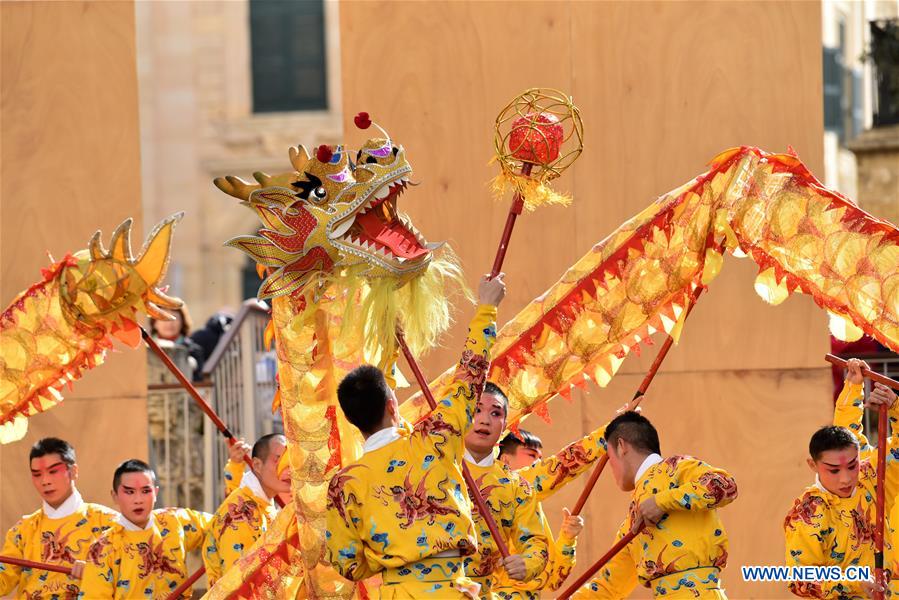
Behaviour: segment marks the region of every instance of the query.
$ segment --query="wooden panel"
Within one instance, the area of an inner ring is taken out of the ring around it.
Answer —
[[[576,202],[569,208],[548,208],[519,219],[505,266],[510,293],[499,319],[508,319],[592,246],[659,195],[695,177],[717,152],[742,143],[780,152],[792,145],[815,173],[823,172],[819,3],[497,2],[341,3],[341,35],[346,141],[352,145],[366,137],[351,124],[354,113],[365,109],[405,147],[422,185],[403,197],[402,207],[430,239],[448,239],[462,258],[471,285],[491,264],[508,205],[491,199],[486,184],[498,172],[491,166],[493,117],[515,94],[534,86],[553,86],[572,92],[585,122],[586,152],[559,182],[559,188],[573,193]],[[741,499],[723,514],[731,535],[732,563],[725,576],[732,597],[783,597],[784,590],[776,586],[746,586],[738,580],[740,564],[783,562],[780,523],[789,503],[808,479],[802,463],[807,435],[828,420],[829,380],[820,360],[829,347],[824,314],[806,297],[797,297],[774,309],[762,303],[753,290],[754,264],[730,258],[686,326],[682,343],[674,349],[651,393],[666,404],[647,413],[660,423],[666,452],[691,452],[731,469],[741,482]],[[555,448],[606,419],[629,398],[655,354],[651,348],[641,357],[630,357],[609,390],[579,395],[572,407],[553,401],[554,426],[528,422]],[[594,519],[578,548],[582,568],[604,550],[628,499],[604,481],[589,508]],[[425,373],[436,374],[456,359],[471,308],[459,307],[457,326],[423,362]],[[549,505],[556,526],[562,504],[572,505],[580,486],[573,486]]]
[[[128,216],[136,218],[133,241],[138,246],[142,241],[137,90],[135,66],[134,15],[132,2],[35,2],[0,4],[2,20],[2,126],[0,136],[0,301],[5,306],[16,294],[40,278],[40,269],[48,264],[47,250],[57,257],[84,248],[95,229],[102,228],[107,242],[113,228]],[[108,362],[77,383],[62,407],[32,420],[28,439],[0,449],[0,530],[9,527],[15,518],[39,505],[26,475],[28,445],[41,436],[56,435],[72,441],[82,462],[80,485],[93,500],[105,500],[114,461],[131,456],[146,457],[145,358],[143,350],[127,350],[111,355]]]

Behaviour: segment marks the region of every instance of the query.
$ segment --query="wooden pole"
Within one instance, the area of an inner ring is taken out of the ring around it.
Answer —
[[[878,587],[874,593],[873,600],[884,600],[886,586],[887,584],[884,571],[885,499],[886,475],[887,438],[888,418],[888,407],[880,404],[878,412],[878,449],[876,473],[877,477],[876,504],[875,533],[875,583]]]
[[[499,244],[491,273],[491,278],[496,277],[501,271],[508,246],[517,217],[522,213],[524,205],[523,199],[520,193],[516,192],[509,210],[505,226]],[[528,162],[523,162],[521,170],[521,174],[526,177],[530,175],[534,165]]]
[[[68,575],[72,575],[72,567],[68,567],[61,565],[49,563],[37,562],[4,555],[0,555],[0,563],[2,563],[39,570],[61,573]]]
[[[870,370],[866,368],[862,368],[861,371],[864,377],[892,388],[892,389],[899,390],[899,381],[890,378]],[[849,362],[832,354],[826,354],[825,359],[828,362],[842,368],[847,369]]]
[[[205,572],[205,567],[202,566],[192,574],[169,594],[166,598],[166,600],[176,600],[182,597],[185,591],[195,584],[203,575]]]
[[[462,465],[463,477],[478,511],[486,524],[496,544],[499,551],[504,558],[509,557],[509,550],[503,539],[502,535],[485,502],[468,468],[467,464],[463,458]],[[436,402],[430,390],[423,374],[405,341],[402,331],[397,327],[396,336],[397,342],[419,385],[428,403],[432,410],[436,408]]]
[[[582,574],[578,579],[562,592],[557,600],[566,600],[578,590],[583,585],[592,578],[595,573],[597,572],[638,535],[639,531],[630,531],[624,536],[605,554],[595,563]]]

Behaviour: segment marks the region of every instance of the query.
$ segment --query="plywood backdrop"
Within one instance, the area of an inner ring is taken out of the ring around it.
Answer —
[[[822,132],[820,8],[817,3],[488,2],[368,3],[341,3],[343,102],[348,143],[365,138],[352,126],[352,114],[365,109],[404,146],[422,185],[403,197],[402,206],[431,240],[448,239],[462,258],[471,283],[490,267],[508,207],[489,198],[492,120],[515,94],[534,86],[555,87],[572,93],[585,119],[586,152],[558,184],[576,198],[572,208],[551,208],[520,218],[505,266],[510,292],[499,319],[508,318],[543,290],[588,249],[657,196],[694,177],[717,152],[743,143],[781,152],[791,144],[814,172],[822,172]],[[659,426],[665,453],[691,453],[731,470],[739,481],[740,499],[721,513],[731,537],[731,561],[724,580],[732,598],[786,598],[783,586],[743,583],[740,578],[740,564],[783,564],[782,520],[793,499],[812,478],[802,461],[810,432],[829,420],[829,372],[820,360],[829,346],[824,315],[808,298],[795,297],[776,309],[766,305],[753,293],[754,264],[730,259],[691,317],[680,345],[673,350],[644,404],[645,414]],[[550,451],[603,423],[631,396],[653,356],[630,357],[610,387],[576,397],[572,406],[557,398],[551,406],[553,425],[528,421]],[[610,546],[629,499],[604,476],[586,509],[587,529],[578,543],[578,573]],[[425,371],[435,375],[455,359],[470,309],[459,313],[460,324],[424,362]],[[563,506],[572,506],[582,484],[580,479],[546,505],[555,528]],[[642,588],[633,597],[648,597]]]
[[[0,2],[2,21],[2,130],[0,148],[0,302],[4,307],[22,290],[40,278],[40,269],[48,265],[47,251],[56,257],[83,248],[96,228],[102,228],[106,242],[115,226],[129,216],[136,217],[132,242],[138,246],[142,241],[137,86],[135,66],[134,15],[132,2]],[[67,439],[75,445],[81,472],[79,487],[87,500],[108,503],[113,467],[126,458],[147,456],[145,356],[143,350],[124,349],[78,382],[60,407],[31,419],[26,439],[0,448],[0,531],[9,528],[19,516],[39,508],[39,500],[31,485],[27,458],[30,445],[40,437],[53,435]]]

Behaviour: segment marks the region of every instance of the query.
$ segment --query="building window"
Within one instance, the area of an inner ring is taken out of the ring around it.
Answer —
[[[327,110],[327,81],[326,72],[324,7],[323,0],[250,0],[251,61],[252,65],[253,109],[254,113],[318,110]]]
[[[838,47],[823,47],[824,127],[826,131],[836,132],[841,147],[861,133],[863,126],[863,102],[862,73],[860,69],[851,67],[850,58],[847,51],[846,34],[847,27],[845,17],[840,16],[838,23]]]

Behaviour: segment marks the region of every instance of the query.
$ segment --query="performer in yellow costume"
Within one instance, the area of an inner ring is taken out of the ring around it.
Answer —
[[[57,564],[74,568],[74,577],[59,573],[36,570],[0,563],[0,596],[13,593],[16,598],[59,600],[76,598],[79,593],[81,572],[91,543],[111,525],[117,513],[103,506],[84,502],[75,485],[78,474],[75,452],[71,445],[57,438],[44,438],[37,442],[30,450],[30,465],[33,485],[43,500],[43,508],[29,515],[25,516],[8,531],[2,551],[3,555],[34,561]]]
[[[509,466],[530,483],[539,502],[548,498],[587,469],[606,452],[603,426],[583,438],[569,445],[556,454],[545,458],[542,457],[542,441],[527,430],[519,430],[520,439],[510,432],[500,444],[499,459]],[[564,508],[564,515],[558,538],[554,539],[549,524],[541,508],[540,513],[543,519],[543,527],[548,539],[550,556],[546,570],[529,582],[512,581],[502,570],[495,574],[493,591],[500,600],[536,599],[540,597],[540,592],[545,590],[554,591],[559,589],[572,571],[576,561],[576,539],[584,525],[583,517],[572,515]]]
[[[478,534],[478,553],[465,559],[465,570],[480,586],[480,598],[495,598],[491,592],[493,576],[501,570],[510,580],[530,582],[546,570],[548,559],[548,540],[543,528],[544,518],[530,485],[520,476],[503,463],[495,459],[494,452],[499,437],[505,428],[509,401],[498,387],[488,382],[478,401],[471,427],[465,437],[465,458],[472,476],[480,491],[511,552],[510,556],[503,559],[485,522],[477,510],[472,513]]]
[[[501,276],[491,280],[483,278],[479,290],[480,305],[469,327],[465,349],[450,385],[438,397],[436,409],[411,429],[399,419],[396,399],[383,374],[372,366],[361,366],[345,377],[338,387],[338,399],[345,416],[365,437],[362,458],[338,471],[330,482],[328,493],[326,543],[330,562],[341,575],[356,582],[382,572],[381,598],[476,598],[477,585],[466,577],[462,558],[477,551],[477,539],[461,471],[464,450],[463,436],[470,424],[489,369],[489,350],[495,338],[496,308],[506,293]]]
[[[820,429],[811,437],[809,466],[816,475],[816,483],[808,488],[794,503],[784,522],[787,566],[852,566],[870,566],[873,576],[876,487],[876,449],[872,448],[864,435],[861,423],[863,414],[863,378],[860,370],[864,363],[854,359],[849,361],[849,374],[835,408],[834,425]],[[856,581],[814,581],[810,582],[791,582],[788,587],[796,596],[827,599],[862,599],[871,597],[874,582]],[[890,418],[895,425],[898,419],[896,395],[886,387],[876,384],[867,401],[871,406],[883,403],[891,406]],[[887,459],[887,515],[894,502],[897,479],[897,461]],[[888,442],[888,452],[896,453],[898,436],[894,435]]]
[[[653,591],[654,597],[670,599],[725,599],[720,573],[726,565],[728,541],[717,509],[730,503],[737,497],[737,487],[733,478],[725,471],[688,456],[673,456],[663,460],[661,455],[658,434],[650,422],[637,412],[628,411],[613,419],[605,429],[610,467],[620,489],[633,492],[629,515],[618,531],[619,539],[632,530],[641,532],[602,569],[599,576],[581,588],[572,598],[626,598],[639,582]]]
[[[121,513],[114,524],[91,546],[82,582],[80,598],[86,600],[139,598],[164,598],[188,577],[186,562],[187,553],[201,547],[212,515],[189,509],[168,508],[153,510],[158,492],[155,474],[148,464],[135,458],[121,464],[114,473],[112,496]],[[181,597],[190,599],[191,593],[188,588]]]
[[[207,576],[211,586],[254,545],[256,541],[266,530],[277,514],[277,509],[273,500],[276,495],[290,491],[289,469],[279,474],[279,462],[286,449],[286,438],[279,434],[270,434],[260,438],[254,445],[252,451],[253,469],[243,473],[240,484],[225,500],[214,515],[206,536],[204,554]]]

